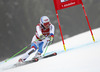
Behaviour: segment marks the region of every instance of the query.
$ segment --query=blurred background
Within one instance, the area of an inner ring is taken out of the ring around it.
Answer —
[[[36,29],[36,25],[39,23],[40,17],[45,15],[49,17],[51,20],[52,24],[54,24],[56,29],[55,30],[55,36],[53,44],[59,41],[61,41],[61,38],[59,29],[57,19],[53,2],[53,0],[0,0],[0,60],[2,60],[10,57],[22,49],[29,44],[30,44],[31,40],[35,33]],[[78,34],[89,30],[87,22],[85,18],[85,16],[81,5],[77,5],[77,6],[72,7],[58,11],[61,25],[62,30],[64,37],[64,38],[68,38]],[[84,5],[88,16],[89,21],[90,21],[91,28],[94,29],[100,27],[99,20],[100,22],[100,0],[83,0]],[[21,52],[22,53],[26,51]]]

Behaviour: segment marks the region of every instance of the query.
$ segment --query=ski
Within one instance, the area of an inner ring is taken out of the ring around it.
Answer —
[[[50,57],[55,56],[58,54],[55,52],[54,53],[44,56],[39,57],[41,58],[34,58],[32,59],[33,60],[25,61],[25,63],[30,62],[36,62],[42,59],[44,59]]]
[[[45,56],[41,56],[40,58],[34,58],[31,60],[26,61],[22,63],[18,63],[14,64],[14,67],[12,68],[25,65],[32,63],[37,62],[42,59],[48,58],[54,56],[58,55],[57,54],[56,52],[53,53]]]
[[[44,58],[53,57],[51,56],[56,56],[58,54],[55,52],[53,53],[43,57]]]

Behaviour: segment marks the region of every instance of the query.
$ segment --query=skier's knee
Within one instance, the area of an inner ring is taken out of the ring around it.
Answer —
[[[44,50],[40,49],[37,51],[42,54],[44,52],[42,51]]]
[[[32,43],[31,46],[32,49],[33,47],[36,51],[37,47],[35,43]]]

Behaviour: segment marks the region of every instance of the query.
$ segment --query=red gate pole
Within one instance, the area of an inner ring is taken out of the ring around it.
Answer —
[[[63,36],[60,23],[58,13],[56,9],[56,14],[57,18],[60,31],[62,39],[64,49],[66,52],[66,49]]]
[[[82,6],[86,19],[90,30],[92,37],[92,38],[95,43],[95,39],[92,32],[90,24],[86,13],[85,8],[83,4],[83,3],[82,1]]]

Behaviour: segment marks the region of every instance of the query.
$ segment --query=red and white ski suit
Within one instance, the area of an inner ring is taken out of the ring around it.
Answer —
[[[32,52],[36,51],[38,48],[38,52],[42,54],[44,49],[47,45],[47,44],[50,39],[50,37],[54,37],[54,31],[55,29],[53,24],[50,24],[49,28],[47,29],[44,28],[40,25],[42,24],[37,24],[36,29],[36,33],[33,37],[31,43],[31,48],[25,53],[24,54],[22,57],[23,60],[26,60]],[[40,36],[43,35],[45,36],[45,39],[41,40]]]

